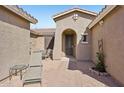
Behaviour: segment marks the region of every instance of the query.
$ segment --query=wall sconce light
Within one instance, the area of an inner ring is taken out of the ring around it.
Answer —
[[[78,18],[78,14],[75,13],[72,18],[74,18],[72,19],[76,21]]]
[[[102,19],[99,23],[100,26],[103,25],[104,21]]]

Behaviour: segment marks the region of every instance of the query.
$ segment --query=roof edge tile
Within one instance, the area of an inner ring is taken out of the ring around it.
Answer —
[[[1,5],[4,7],[8,9],[18,15],[31,22],[31,23],[35,24],[39,21],[38,20],[29,14],[17,5],[12,6],[14,5]]]
[[[97,16],[97,13],[86,10],[78,8],[73,8],[68,10],[67,10],[63,12],[61,12],[57,14],[53,15],[53,19],[55,19],[64,15],[72,12],[77,11],[88,14],[95,16]]]
[[[101,20],[110,12],[116,7],[118,6],[116,5],[106,5],[99,13],[97,17],[89,24],[88,28],[91,29],[93,27]]]

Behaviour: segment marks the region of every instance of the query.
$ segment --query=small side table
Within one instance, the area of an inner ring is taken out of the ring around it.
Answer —
[[[12,79],[12,75],[15,75],[13,74],[17,75],[17,72],[20,72],[20,80],[22,80],[22,70],[26,69],[27,67],[28,69],[28,65],[15,65],[11,67],[10,66],[9,73],[10,79],[9,77],[10,81]],[[12,72],[15,71],[14,73]]]

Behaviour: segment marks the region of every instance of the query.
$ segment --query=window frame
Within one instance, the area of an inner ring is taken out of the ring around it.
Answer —
[[[86,44],[88,44],[88,33],[85,33],[81,34],[81,43]],[[86,37],[86,41],[83,41],[82,38],[84,38],[85,35]]]

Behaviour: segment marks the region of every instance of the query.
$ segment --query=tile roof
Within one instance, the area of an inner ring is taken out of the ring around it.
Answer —
[[[4,7],[8,9],[18,15],[29,21],[34,24],[38,22],[38,20],[29,14],[21,8],[19,6],[15,5],[1,5]]]
[[[88,28],[90,29],[94,26],[100,21],[109,13],[116,7],[118,6],[116,5],[106,5],[99,13],[95,19],[89,24]]]
[[[53,19],[55,19],[64,15],[72,12],[77,11],[88,14],[95,16],[97,16],[97,13],[86,10],[78,8],[73,8],[66,11],[62,12],[61,12],[53,16]]]

